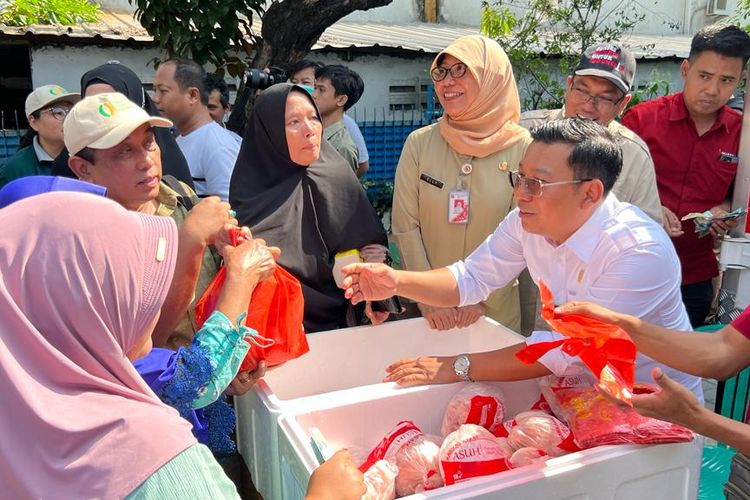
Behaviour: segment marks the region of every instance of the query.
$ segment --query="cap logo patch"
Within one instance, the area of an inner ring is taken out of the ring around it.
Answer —
[[[116,114],[116,109],[114,105],[109,101],[105,101],[99,106],[98,111],[103,117],[109,118]]]
[[[58,86],[51,86],[48,91],[52,96],[62,95],[64,92],[62,88]]]

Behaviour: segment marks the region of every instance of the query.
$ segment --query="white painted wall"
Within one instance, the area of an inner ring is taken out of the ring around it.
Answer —
[[[153,58],[162,56],[158,49],[142,49],[98,47],[46,47],[32,50],[32,81],[34,87],[49,84],[57,84],[73,92],[80,91],[80,78],[84,72],[115,58],[135,71],[144,83],[152,83],[154,71],[149,63]],[[435,55],[422,54],[412,58],[407,58],[388,55],[354,55],[353,60],[346,60],[343,55],[331,52],[313,52],[308,57],[326,64],[343,64],[358,72],[365,82],[366,88],[362,98],[348,113],[360,120],[383,119],[385,113],[386,119],[393,115],[388,113],[389,101],[389,86],[414,83],[418,78],[428,79],[427,71]],[[655,78],[669,81],[671,91],[680,90],[679,63],[667,61],[658,62],[642,61],[638,63],[636,78],[639,84]],[[396,112],[394,116],[400,116],[401,112]]]
[[[162,57],[162,51],[157,48],[140,49],[90,46],[80,47],[47,46],[31,50],[31,61],[32,83],[35,88],[47,84],[57,84],[73,92],[80,92],[80,78],[85,72],[110,60],[117,60],[131,69],[139,76],[144,83],[152,83],[154,70],[148,63],[155,57]]]
[[[98,2],[102,10],[109,10],[124,11],[135,12],[136,8],[133,4],[132,6],[128,0],[99,0]]]
[[[416,0],[393,0],[392,3],[386,6],[374,8],[367,11],[355,11],[342,19],[346,21],[358,21],[387,22],[398,23],[419,21],[419,11],[417,5]],[[460,0],[451,0],[454,1],[462,1]]]
[[[365,90],[360,101],[347,112],[361,122],[366,115],[368,120],[374,119],[373,114],[377,111],[377,119],[382,121],[384,112],[388,115],[389,99],[389,86],[409,81],[413,84],[418,77],[428,78],[427,72],[435,55],[427,54],[418,56],[413,59],[408,59],[386,55],[355,55],[353,60],[349,61],[335,53],[329,53],[313,52],[308,58],[327,64],[343,64],[360,74],[365,83]]]
[[[655,0],[647,2],[640,0],[605,0],[602,12],[612,12],[641,13],[646,17],[639,23],[633,31],[637,34],[669,35],[674,34],[693,34],[706,25],[725,20],[726,16],[706,16],[706,10],[707,0]],[[439,18],[442,23],[476,26],[480,25],[482,0],[445,0],[439,3]],[[508,0],[505,4],[509,6],[517,5],[525,7],[529,0]],[[736,13],[736,7],[738,0],[729,0],[729,9]],[[614,13],[611,18],[613,22],[618,16]],[[562,3],[566,0],[558,0]]]

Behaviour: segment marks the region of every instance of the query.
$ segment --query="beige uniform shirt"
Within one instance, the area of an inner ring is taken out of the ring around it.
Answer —
[[[202,295],[217,273],[219,268],[216,258],[209,248],[205,249],[193,300],[187,312],[167,341],[167,347],[174,349],[190,345],[198,328],[195,318],[195,303]],[[156,215],[170,217],[174,219],[178,228],[182,225],[187,214],[185,207],[179,203],[180,195],[162,181],[157,199]],[[194,195],[194,193],[188,186],[183,184],[183,187],[188,194]]]
[[[623,164],[621,172],[612,190],[618,200],[633,204],[642,210],[661,225],[662,221],[661,203],[658,194],[654,164],[647,146],[635,133],[618,122],[614,120],[608,126],[609,131],[614,134],[620,144],[623,156]],[[562,108],[557,110],[539,110],[522,112],[520,124],[525,128],[529,129],[551,120],[560,119],[564,117]]]
[[[465,258],[494,231],[513,206],[512,190],[508,178],[508,171],[516,169],[531,139],[526,138],[506,149],[482,158],[459,155],[447,144],[440,134],[437,123],[412,132],[406,140],[396,172],[392,220],[393,236],[400,250],[403,267],[409,270],[421,271],[443,267]],[[520,322],[517,288],[514,282],[492,294],[484,303],[489,316],[512,329],[519,330]],[[453,224],[448,222],[449,195],[457,186],[460,176],[465,190],[469,192],[468,224]],[[472,164],[471,174],[461,175],[461,166],[468,163]]]
[[[358,168],[358,159],[359,155],[358,150],[344,124],[343,119],[335,123],[324,129],[324,137],[337,151],[347,162],[356,174]]]

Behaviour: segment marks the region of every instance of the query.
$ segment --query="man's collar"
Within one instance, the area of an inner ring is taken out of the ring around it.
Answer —
[[[595,210],[582,226],[577,229],[561,246],[566,246],[583,262],[589,261],[599,241],[599,235],[602,230],[602,223],[614,213],[617,201],[613,193],[610,192],[605,199]]]
[[[41,145],[38,139],[38,135],[35,135],[32,142],[34,150],[38,160],[41,162],[49,162],[54,161],[55,158],[51,157]]]
[[[669,120],[672,121],[679,121],[688,119],[692,119],[689,114],[684,100],[684,96],[683,92],[674,93],[674,99],[670,107]],[[720,127],[724,127],[727,131],[729,129],[728,114],[732,111],[724,104],[719,110],[715,120],[709,131],[714,130]]]
[[[344,120],[342,119],[334,123],[324,129],[324,134],[327,141],[336,133],[345,128]]]
[[[157,203],[156,215],[169,216],[174,212],[178,205],[178,201],[182,198],[179,194],[162,181],[159,187],[159,192],[156,199]]]

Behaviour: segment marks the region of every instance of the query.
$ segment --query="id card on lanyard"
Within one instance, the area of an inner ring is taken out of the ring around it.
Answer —
[[[468,190],[464,188],[463,178],[471,173],[472,169],[471,163],[466,163],[462,165],[460,174],[458,178],[457,186],[449,193],[448,222],[452,224],[468,224],[470,195]]]

